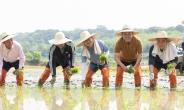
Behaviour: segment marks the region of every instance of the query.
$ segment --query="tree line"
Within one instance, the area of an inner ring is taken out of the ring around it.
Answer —
[[[61,31],[59,30],[47,29],[49,30],[37,30],[33,32],[26,32],[22,33],[21,31],[19,34],[18,32],[16,37],[14,37],[14,40],[18,41],[21,44],[26,55],[27,60],[32,61],[33,59],[35,63],[36,62],[39,61],[42,57],[44,58],[48,57],[48,54],[51,44],[49,44],[48,40],[53,39],[55,35],[55,33]],[[109,47],[110,48],[110,52],[113,53],[114,52],[114,48],[116,41],[120,38],[117,36],[115,36],[116,32],[120,31],[121,30],[116,30],[110,29],[112,30],[107,29],[105,26],[101,25],[96,25],[98,26],[94,29],[83,29],[77,28],[73,30],[67,31],[62,30],[63,33],[64,31],[65,36],[74,41],[75,46],[80,40],[80,33],[85,30],[89,31],[91,33],[99,33],[99,35],[97,39],[103,40]],[[181,34],[184,30],[184,26],[180,25],[176,25],[178,26],[172,27],[174,26],[165,28],[161,27],[156,27],[156,26],[145,29],[137,28],[133,29],[140,32],[141,33],[136,36],[139,37],[141,39],[143,47],[143,52],[148,52],[150,47],[153,44],[147,40],[150,38],[155,37],[158,31],[166,31],[169,37],[181,38]],[[81,52],[81,46],[80,48],[76,48],[76,52],[79,53]],[[181,42],[180,42],[175,45],[180,45]]]

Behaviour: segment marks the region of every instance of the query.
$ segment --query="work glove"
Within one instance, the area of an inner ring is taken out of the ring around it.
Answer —
[[[50,82],[52,85],[55,83],[56,79],[56,77],[52,77],[52,80],[51,78]]]
[[[151,80],[155,79],[154,78],[154,73],[150,73],[149,78]]]
[[[170,69],[167,68],[165,72],[166,75],[170,75],[171,74],[173,69],[172,68]]]

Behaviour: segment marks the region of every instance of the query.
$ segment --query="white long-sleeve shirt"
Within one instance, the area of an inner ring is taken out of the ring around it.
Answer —
[[[19,60],[19,70],[20,68],[21,70],[24,65],[25,61],[25,56],[21,46],[18,42],[13,40],[13,44],[11,49],[7,49],[5,45],[6,44],[0,43],[0,75],[2,74],[1,71],[2,73],[3,59],[7,62],[10,62],[11,63],[16,61]]]

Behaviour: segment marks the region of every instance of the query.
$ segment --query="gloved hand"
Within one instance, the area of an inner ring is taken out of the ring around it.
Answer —
[[[166,69],[165,73],[166,75],[170,75],[171,74],[173,69]]]
[[[52,85],[55,83],[56,79],[56,77],[52,77],[52,80],[51,78],[50,82]]]
[[[155,79],[154,78],[154,73],[150,73],[149,78],[151,80]]]

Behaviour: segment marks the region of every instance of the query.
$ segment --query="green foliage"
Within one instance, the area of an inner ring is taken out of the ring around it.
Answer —
[[[51,44],[48,43],[48,40],[54,39],[56,31],[57,32],[59,32],[59,30],[54,30],[48,29],[50,30],[37,30],[33,32],[27,33],[29,32],[23,33],[18,33],[18,35],[12,39],[14,39],[18,41],[22,45],[23,49],[26,54],[30,52],[31,51],[38,51],[42,53],[42,57],[48,57],[48,54]],[[102,40],[107,44],[109,48],[111,53],[113,54],[116,41],[120,38],[115,35],[119,30],[115,30],[111,29],[112,30],[107,29],[106,27],[102,25],[98,25],[95,29],[83,29],[77,28],[73,30],[67,31],[62,30],[63,33],[64,31],[65,36],[69,38],[74,41],[75,46],[80,40],[80,33],[85,30],[89,31],[91,33],[97,33],[100,35],[96,38]],[[141,33],[136,36],[141,39],[142,44],[143,52],[149,52],[149,48],[150,48],[152,44],[148,39],[156,36],[157,32],[162,30],[167,32],[168,36],[170,37],[181,38],[181,32],[183,32],[184,28],[184,26],[180,25],[178,25],[174,27],[169,27],[165,28],[161,27],[157,27],[155,26],[144,29],[134,29],[140,32]],[[76,53],[81,53],[81,46],[80,48],[76,48]],[[28,54],[29,58],[30,57],[32,56]],[[176,44],[179,45],[177,44],[182,43],[180,42]]]
[[[69,71],[67,71],[67,74],[71,75],[78,74],[79,73],[79,69],[77,68],[73,68]]]
[[[128,69],[130,73],[134,73],[135,71],[135,70],[132,64],[131,63]]]
[[[100,62],[108,62],[108,58],[105,54],[101,54],[99,58],[100,60]]]
[[[17,75],[23,75],[25,73],[23,71],[19,69],[17,72]]]
[[[167,67],[169,70],[174,68],[174,67],[170,62],[167,66]]]
[[[30,52],[26,53],[26,60],[32,63],[37,63],[41,60],[42,56],[41,57],[41,52],[37,51],[32,51],[34,52]]]

